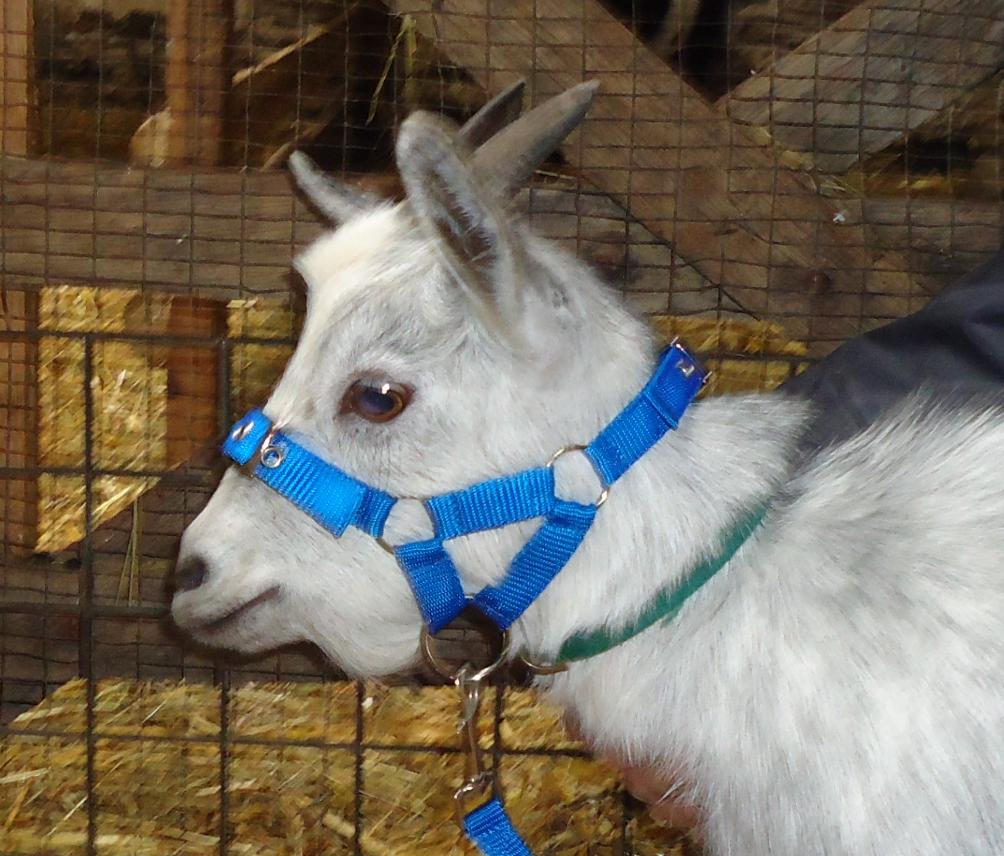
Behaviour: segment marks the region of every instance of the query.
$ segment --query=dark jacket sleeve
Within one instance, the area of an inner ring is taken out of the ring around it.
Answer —
[[[1004,250],[914,314],[854,338],[783,386],[786,391],[810,398],[817,408],[816,418],[806,440],[806,447],[819,447],[849,437],[873,421],[881,413],[909,393],[925,387],[939,395],[1000,394],[1004,387]]]

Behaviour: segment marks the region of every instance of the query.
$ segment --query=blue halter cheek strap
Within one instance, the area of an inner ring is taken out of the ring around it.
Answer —
[[[474,605],[505,630],[531,605],[574,554],[590,528],[608,489],[670,430],[676,428],[685,411],[704,385],[707,375],[687,349],[676,343],[667,348],[647,385],[588,446],[562,449],[547,465],[475,484],[463,489],[423,500],[436,532],[431,539],[393,546],[394,555],[410,582],[428,628],[435,634],[456,618],[469,603],[456,567],[445,546],[447,540],[540,517],[544,522],[516,556],[501,584],[484,588],[473,596]],[[345,473],[342,469],[316,456],[279,429],[259,410],[252,411],[234,425],[222,449],[229,458],[300,508],[338,538],[351,525],[382,541],[387,518],[398,499]],[[561,452],[581,451],[588,457],[602,484],[603,492],[599,500],[588,505],[556,497],[552,462]]]

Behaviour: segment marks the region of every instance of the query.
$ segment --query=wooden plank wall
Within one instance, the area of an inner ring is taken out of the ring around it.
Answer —
[[[734,122],[766,128],[779,146],[806,153],[816,168],[829,173],[844,173],[862,159],[889,146],[940,113],[1004,65],[1004,0],[867,0],[826,29],[731,91],[718,105]]]
[[[77,282],[128,286],[145,285],[212,297],[289,293],[292,254],[322,231],[314,214],[294,195],[286,174],[152,171],[74,163],[48,163],[6,157],[0,163],[4,181],[0,213],[3,225],[2,277],[6,286],[34,288],[42,283]],[[674,256],[666,239],[596,191],[570,183],[537,188],[521,208],[532,211],[536,227],[595,261],[614,282],[625,288],[638,310],[649,312],[693,312],[735,307],[706,276]],[[889,249],[900,253],[902,270],[919,272],[936,291],[999,248],[1004,230],[1000,206],[962,201],[908,199],[891,201],[830,200],[837,214],[861,228],[862,251]],[[850,309],[846,322],[851,328],[897,316],[904,306],[919,306],[926,296],[920,293],[881,293]],[[811,339],[811,305],[793,301],[769,306],[770,316],[789,323],[792,337]],[[746,308],[762,313],[765,304],[743,302],[750,289],[732,294]]]

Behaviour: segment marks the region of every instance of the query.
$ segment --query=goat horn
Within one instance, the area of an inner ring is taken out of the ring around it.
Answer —
[[[507,196],[515,193],[529,180],[535,170],[582,121],[591,104],[600,82],[594,80],[579,84],[546,101],[505,127],[480,146],[474,154],[473,163],[477,176],[495,190]]]
[[[289,156],[288,165],[298,186],[325,217],[334,222],[339,223],[371,210],[382,201],[376,196],[335,179],[320,169],[312,159],[302,152],[296,151]],[[472,147],[479,146],[515,120],[521,112],[523,94],[525,87],[524,81],[517,81],[490,100],[465,123],[458,133]]]
[[[459,135],[471,148],[477,148],[514,121],[520,115],[525,84],[524,80],[519,80],[492,98],[460,128]]]

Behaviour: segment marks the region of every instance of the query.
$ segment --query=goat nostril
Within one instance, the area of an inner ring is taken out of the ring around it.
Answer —
[[[201,586],[208,576],[209,570],[208,565],[200,555],[194,555],[185,558],[178,563],[174,575],[174,581],[177,591],[191,591]]]

